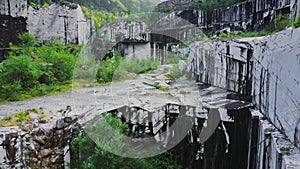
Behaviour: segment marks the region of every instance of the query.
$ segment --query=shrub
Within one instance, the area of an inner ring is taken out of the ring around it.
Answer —
[[[292,27],[295,28],[296,28],[300,27],[300,15],[298,15],[298,18],[292,23]]]
[[[6,126],[10,127],[17,126],[18,126],[18,124],[14,122],[10,122],[9,124],[8,122]]]
[[[289,16],[290,15],[286,14],[279,13],[275,19],[274,21],[276,30],[278,31],[283,30],[287,27],[290,26],[290,21]]]
[[[280,150],[284,155],[290,155],[291,151],[291,148],[289,147],[281,147]]]
[[[73,71],[75,66],[76,60],[75,56],[71,52],[70,50],[64,48],[64,46],[60,44],[58,44],[54,46],[44,46],[39,49],[36,53],[44,63],[42,66],[43,66],[43,79],[46,83],[58,81],[61,82],[72,79]]]
[[[114,73],[118,67],[120,63],[123,58],[122,58],[117,54],[116,53],[113,57],[105,60],[101,61],[98,68],[96,78],[97,76],[97,81],[100,82],[104,83],[111,82],[113,77]]]
[[[16,81],[11,84],[3,84],[2,82],[1,88],[0,86],[1,92],[0,97],[4,99],[8,99],[10,101],[16,101],[20,100],[19,97],[20,97],[20,93],[24,92],[23,91],[23,89],[20,83],[20,81]]]
[[[28,56],[24,55],[20,55],[22,56],[11,56],[1,64],[0,68],[1,72],[0,77],[0,83],[2,87],[6,85],[6,89],[11,90],[7,85],[11,85],[16,87],[16,91],[17,91],[21,88],[26,91],[35,87],[38,85],[38,81],[37,81],[41,73],[41,72],[38,67],[38,64],[34,62],[32,58]]]
[[[17,119],[18,117],[18,119],[20,122],[27,121],[31,121],[32,120],[30,115],[29,114],[29,113],[22,111],[24,112],[20,112],[14,115]]]

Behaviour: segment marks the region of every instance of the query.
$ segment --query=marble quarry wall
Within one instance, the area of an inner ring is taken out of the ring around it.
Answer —
[[[299,0],[273,0],[269,1],[265,0],[249,0],[230,7],[224,8],[205,11],[199,10],[180,10],[173,12],[166,17],[170,17],[170,23],[172,23],[172,14],[183,18],[198,26],[203,29],[210,31],[217,31],[225,28],[229,28],[236,31],[256,31],[261,30],[268,27],[274,20],[279,13],[291,15],[290,16],[292,20],[296,19],[298,14],[300,13],[299,8]],[[168,8],[174,8],[171,4]],[[167,2],[163,3],[164,5],[168,4]],[[168,3],[173,4],[172,1]]]
[[[9,43],[18,44],[19,42],[18,35],[25,32],[28,32],[32,34],[37,38],[40,43],[44,43],[53,39],[55,39],[67,44],[86,44],[89,40],[94,30],[94,24],[92,19],[86,19],[79,5],[65,2],[63,3],[53,4],[46,8],[44,7],[32,7],[27,5],[27,0],[1,0],[0,5],[0,62],[4,59],[8,52]]]
[[[67,44],[86,44],[92,35],[93,29],[93,23],[92,19],[86,19],[84,15],[80,6],[75,4],[67,3],[62,4],[55,4],[51,5],[47,8],[42,7],[40,8],[28,7],[28,32],[36,36],[38,40],[42,43],[49,41],[53,39],[58,40]]]
[[[299,78],[298,74],[300,70],[299,49],[300,45],[299,40],[300,28],[296,29],[290,29],[283,31],[271,36],[255,38],[249,38],[230,40],[215,40],[211,42],[199,42],[195,43],[190,46],[190,55],[187,66],[188,71],[190,72],[201,82],[227,89],[234,92],[239,93],[241,98],[252,102],[256,108],[260,111],[278,133],[284,134],[291,143],[295,146],[300,147],[299,141],[300,131],[299,133],[300,106],[299,102],[300,94]],[[277,139],[273,137],[272,132],[259,137],[269,137],[270,143],[279,144]],[[261,124],[259,128],[264,131],[264,129],[261,129],[265,125]],[[276,159],[277,157],[272,157],[270,152],[270,158]],[[270,163],[275,162],[271,160]]]
[[[158,8],[160,9],[164,9],[165,7],[165,9],[169,8],[174,9],[181,8],[179,7],[185,6],[189,7],[191,5],[195,2],[197,1],[195,0],[167,0],[169,1],[165,1],[159,4],[158,3]]]
[[[148,28],[145,22],[138,20],[130,19],[126,19],[122,18],[115,21],[111,23],[104,25],[99,32],[95,37],[91,45],[92,47],[92,52],[95,56],[97,60],[101,60],[112,56],[114,51],[118,51],[121,55],[127,58],[132,58],[136,56],[140,56],[142,58],[150,56],[150,50],[149,37],[147,33],[146,33]],[[145,56],[140,54],[143,50],[145,52]]]

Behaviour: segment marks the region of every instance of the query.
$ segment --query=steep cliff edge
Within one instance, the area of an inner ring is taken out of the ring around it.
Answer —
[[[300,87],[299,83],[300,79],[298,75],[300,71],[300,54],[299,50],[300,44],[300,28],[296,29],[290,29],[283,31],[271,36],[228,40],[215,40],[211,42],[199,42],[195,43],[190,46],[190,54],[187,69],[201,82],[227,89],[240,94],[241,98],[247,99],[251,99],[255,107],[263,114],[263,118],[267,119],[274,128],[266,133],[262,123],[259,127],[267,134],[263,138],[267,137],[268,133],[272,135],[271,137],[275,140],[275,145],[280,144],[277,137],[273,137],[272,132],[276,131],[287,136],[287,140],[290,140],[295,146],[299,147],[300,134],[299,130],[300,112]]]

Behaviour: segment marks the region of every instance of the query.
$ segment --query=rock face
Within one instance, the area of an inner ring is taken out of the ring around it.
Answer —
[[[105,25],[101,28],[101,38],[106,38],[106,39],[116,43],[122,41],[126,39],[129,40],[147,40],[147,38],[142,35],[142,33],[146,33],[148,27],[145,22],[139,21],[141,20],[123,19],[119,19],[109,24]]]
[[[26,23],[27,21],[27,0],[2,0],[0,3],[0,48],[4,48],[5,49],[0,49],[0,63],[4,58],[4,57],[8,52],[5,48],[9,48],[9,42],[11,42],[15,44],[19,41],[17,37],[18,35],[19,34],[27,31]]]
[[[192,5],[193,5],[194,2],[196,2],[196,0],[167,0],[169,1],[165,1],[159,4],[158,3],[158,8],[161,9],[175,9],[183,7],[183,6],[188,7]]]
[[[231,30],[235,30],[242,31],[240,30],[254,31],[261,30],[269,26],[274,20],[279,13],[286,14],[290,15],[292,19],[296,19],[296,17],[299,13],[299,1],[295,0],[294,1],[284,0],[265,1],[263,0],[249,0],[230,7],[220,9],[216,9],[207,11],[195,10],[175,11],[170,14],[170,19],[174,14],[183,18],[197,25],[201,28],[211,31],[215,31],[220,30],[226,28],[230,28]],[[173,5],[176,1],[171,0],[164,3],[158,6],[167,6],[174,9]],[[182,1],[182,3],[186,1]],[[190,8],[193,9],[193,7]]]
[[[146,57],[150,57],[150,46],[148,34],[146,33],[148,28],[145,22],[139,20],[123,19],[119,19],[109,24],[105,25],[101,28],[100,33],[94,39],[92,44],[93,48],[92,47],[93,52],[97,58],[95,58],[101,60],[105,58],[113,55],[112,51],[117,51],[123,56],[129,59],[139,56],[142,57],[140,53],[143,51]]]
[[[93,31],[93,23],[92,19],[86,19],[84,15],[80,6],[75,4],[62,4],[54,4],[46,8],[43,7],[36,9],[30,6],[28,9],[28,27],[29,33],[34,34],[41,43],[49,41],[53,39],[61,41],[67,44],[86,44],[91,36]]]
[[[38,168],[65,169],[65,157],[69,152],[68,147],[71,140],[79,134],[80,128],[77,123],[77,118],[73,118],[65,117],[56,121],[61,124],[58,128],[50,123],[44,124],[40,124],[40,126],[33,129],[29,131],[25,131],[17,127],[13,127],[1,128],[0,135],[0,143],[4,148],[2,152],[0,163],[0,168],[9,169],[14,168],[18,169],[23,168],[40,169]]]
[[[63,2],[56,4],[51,5],[47,8],[42,7],[38,8],[28,7],[27,0],[2,0],[0,3],[0,37],[1,35],[0,44],[0,54],[0,63],[7,54],[10,41],[11,42],[16,45],[19,42],[18,35],[25,32],[28,32],[36,36],[40,43],[43,43],[55,39],[67,44],[86,44],[89,40],[94,30],[94,24],[92,19],[86,19],[79,5],[70,3]]]
[[[254,104],[263,114],[279,131],[287,136],[295,146],[299,147],[299,124],[300,90],[299,79],[300,63],[299,58],[300,54],[298,50],[300,46],[300,29],[288,29],[288,30],[266,37],[229,40],[215,40],[211,42],[203,43],[195,43],[190,46],[191,51],[188,63],[188,70],[201,82],[224,88],[241,94],[241,98],[251,99]],[[269,137],[273,140],[277,140],[272,134],[264,137]],[[275,141],[275,146],[279,142]],[[275,162],[271,160],[270,163]]]
[[[12,17],[27,17],[27,0],[2,0],[0,3],[0,15],[8,15]]]

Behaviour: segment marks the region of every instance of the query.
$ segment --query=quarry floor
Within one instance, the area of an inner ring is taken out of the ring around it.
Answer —
[[[70,111],[68,115],[79,115],[91,112],[105,112],[123,106],[137,106],[142,107],[147,110],[152,111],[159,107],[161,107],[168,103],[173,103],[198,107],[222,107],[229,103],[237,103],[245,104],[245,102],[237,100],[229,99],[226,97],[230,92],[220,88],[204,86],[191,79],[187,79],[186,76],[171,80],[168,76],[173,65],[161,65],[157,70],[151,73],[141,74],[135,79],[112,83],[107,85],[101,85],[94,87],[78,88],[68,92],[50,96],[46,96],[22,101],[4,103],[0,105],[0,119],[8,115],[34,108],[38,109],[42,108],[45,113],[53,118],[61,116],[61,112],[67,108],[67,106],[71,106],[72,111]],[[162,86],[159,88],[155,87],[155,85]]]

